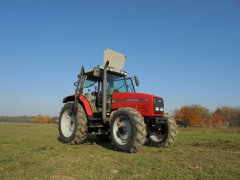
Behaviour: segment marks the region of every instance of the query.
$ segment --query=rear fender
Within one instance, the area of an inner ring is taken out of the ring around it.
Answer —
[[[82,95],[81,95],[78,100],[80,104],[81,103],[82,104],[86,112],[87,116],[92,116],[93,114],[89,101]],[[75,99],[75,95],[70,95],[72,96],[68,96],[63,99],[63,103],[68,103],[66,102],[74,101]]]

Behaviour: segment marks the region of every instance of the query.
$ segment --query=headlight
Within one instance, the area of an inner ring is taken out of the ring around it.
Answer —
[[[161,114],[164,112],[164,103],[162,98],[158,97],[154,97],[154,113]]]

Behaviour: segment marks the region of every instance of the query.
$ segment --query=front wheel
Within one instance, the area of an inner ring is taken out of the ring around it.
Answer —
[[[122,108],[118,110],[114,114],[111,121],[110,126],[110,131],[112,142],[118,150],[126,152],[131,152],[129,153],[137,152],[140,147],[145,143],[146,137],[146,126],[142,117],[139,112],[134,109],[130,108]]]
[[[176,142],[177,134],[177,127],[175,119],[172,117],[167,115],[167,121],[165,124],[161,124],[154,126],[148,127],[148,141],[151,146],[162,147],[167,147],[174,144]]]
[[[74,105],[72,102],[69,102],[64,105],[60,113],[59,121],[58,125],[59,135],[59,140],[64,143],[69,144],[78,144],[83,143],[86,138],[87,124],[87,118],[85,112],[83,108],[80,104],[78,104],[77,113],[77,115],[75,116],[73,111]]]

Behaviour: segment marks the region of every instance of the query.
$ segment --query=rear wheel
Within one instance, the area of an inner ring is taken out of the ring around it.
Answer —
[[[133,152],[137,152],[140,147],[145,143],[146,139],[146,126],[142,117],[139,112],[134,109],[130,108],[122,108],[118,110],[114,114],[111,121],[110,126],[110,131],[112,142],[118,150],[131,153]]]
[[[170,116],[167,116],[167,123],[165,124],[160,124],[153,127],[149,127],[148,130],[148,141],[150,145],[158,147],[167,147],[175,143],[176,142],[177,134],[177,127],[176,122],[174,118]]]
[[[87,124],[87,118],[85,112],[83,108],[80,104],[78,104],[77,113],[76,117],[73,112],[74,104],[71,102],[69,102],[64,105],[60,113],[58,126],[59,134],[59,140],[64,143],[71,144],[76,144],[83,143],[86,138]]]

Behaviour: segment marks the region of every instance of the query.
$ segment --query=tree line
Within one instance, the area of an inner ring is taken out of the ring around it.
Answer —
[[[39,114],[40,115],[35,115],[33,118],[33,122],[36,123],[57,123],[58,117],[57,116],[51,117],[48,115],[43,116]]]
[[[56,116],[52,116],[52,117],[48,115],[42,115],[38,114],[40,115],[30,116],[0,116],[0,122],[1,120],[6,121],[17,121],[22,122],[20,121],[24,122],[37,123],[57,123],[58,117]]]
[[[236,108],[227,106],[218,107],[217,109],[212,112],[207,108],[203,106],[195,104],[191,105],[187,105],[183,106],[180,108],[175,110],[173,115],[180,126],[203,126],[201,127],[210,126],[240,126],[240,108]],[[26,121],[34,123],[57,123],[59,117],[55,116],[51,117],[48,115],[42,115],[38,114],[40,115],[30,116],[0,116],[0,121],[3,120],[7,120]]]
[[[200,105],[194,104],[192,105],[186,105],[174,111],[174,116],[177,121],[178,125],[189,126],[187,125],[196,126],[240,126],[240,108],[236,108],[227,106],[218,107],[217,109],[212,112],[210,112],[210,110],[205,107],[204,107]]]

